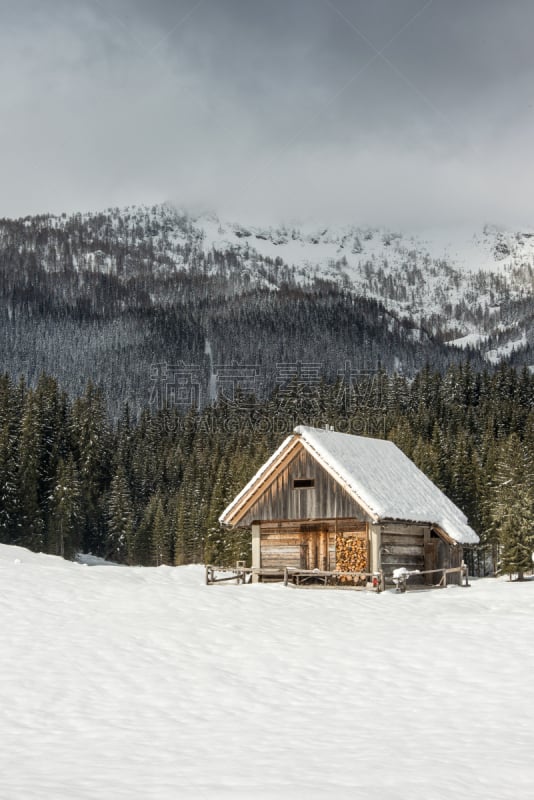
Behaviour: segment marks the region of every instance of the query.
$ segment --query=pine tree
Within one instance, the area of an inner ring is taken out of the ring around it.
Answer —
[[[17,478],[16,456],[18,448],[18,428],[20,421],[16,416],[15,401],[15,391],[8,376],[0,376],[0,542],[8,544],[16,538],[19,519],[19,496],[17,492]]]
[[[151,543],[153,523],[155,511],[155,506],[151,498],[144,508],[140,522],[134,534],[133,541],[133,563],[140,565],[147,566],[151,564]]]
[[[42,550],[44,542],[43,533],[44,528],[43,511],[39,503],[39,494],[40,478],[39,467],[41,459],[41,440],[36,401],[34,393],[30,391],[26,396],[21,424],[18,479],[18,501],[20,508],[20,519],[19,528],[14,543],[36,551]]]
[[[526,568],[526,548],[530,547],[529,558],[532,551],[532,532],[534,528],[534,481],[531,455],[515,432],[502,442],[495,470],[492,513],[494,529],[498,537],[499,547],[499,570],[505,572],[510,571],[523,572]]]
[[[56,483],[49,499],[50,513],[48,527],[48,552],[65,558],[73,559],[80,546],[80,526],[82,517],[80,484],[75,464],[71,454],[66,463],[61,458],[59,463]]]
[[[438,458],[431,443],[419,437],[412,453],[412,459],[419,469],[421,469],[432,481],[436,482],[439,476],[438,467]]]
[[[151,561],[154,566],[158,566],[170,563],[170,555],[169,538],[165,513],[163,503],[161,496],[156,495],[154,500],[155,504],[151,535]]]
[[[107,506],[107,517],[108,523],[105,554],[106,558],[121,562],[132,563],[134,554],[133,532],[134,518],[132,503],[123,467],[121,465],[112,481]]]
[[[145,507],[143,515],[134,539],[134,562],[147,566],[156,566],[172,563],[172,540],[170,526],[164,506],[163,499],[160,493],[154,493]]]
[[[218,522],[218,517],[231,500],[230,491],[231,479],[229,468],[228,458],[223,456],[220,461],[212,491],[206,523],[207,530],[204,551],[204,562],[210,564],[231,564],[231,560],[226,555],[228,548],[228,538],[226,532]]]
[[[8,426],[3,426],[0,430],[0,542],[9,544],[16,538],[19,513],[19,497],[17,493],[17,475],[13,445]]]
[[[105,505],[102,501],[104,493],[109,485],[109,470],[111,442],[106,417],[103,393],[89,382],[83,396],[74,401],[72,412],[72,438],[80,479],[84,517],[83,522],[83,547],[86,552],[103,553],[105,549]]]
[[[59,458],[66,458],[69,444],[68,439],[67,401],[65,393],[60,392],[57,381],[49,376],[42,374],[38,380],[34,395],[38,414],[40,435],[40,456],[39,471],[40,475],[39,502],[44,514],[48,512],[48,502],[58,469]]]
[[[512,574],[516,573],[520,582],[524,577],[524,573],[533,568],[532,559],[534,548],[534,501],[531,491],[523,486],[516,489],[510,498],[510,502],[501,531],[501,537],[502,545],[500,563],[500,572],[509,574],[512,579]]]

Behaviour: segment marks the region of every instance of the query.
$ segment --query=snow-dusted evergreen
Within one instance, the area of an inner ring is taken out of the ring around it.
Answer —
[[[147,565],[209,562],[230,563],[250,557],[250,534],[246,531],[227,532],[218,524],[219,515],[297,424],[332,425],[337,430],[391,440],[377,445],[391,450],[391,470],[373,475],[378,497],[366,497],[379,514],[409,515],[416,511],[437,525],[447,516],[452,535],[464,533],[465,517],[447,513],[438,491],[431,508],[413,503],[398,480],[404,458],[390,443],[394,442],[465,514],[482,544],[466,554],[472,572],[488,574],[513,563],[502,554],[506,542],[530,547],[527,528],[532,517],[534,476],[532,457],[534,450],[534,377],[525,369],[519,376],[513,368],[501,367],[494,373],[476,373],[467,366],[449,369],[443,376],[426,368],[411,381],[395,376],[373,376],[372,386],[381,404],[348,407],[338,384],[324,383],[315,388],[294,385],[264,401],[250,397],[244,406],[222,400],[197,412],[181,413],[178,409],[147,410],[134,422],[126,406],[116,424],[105,416],[106,395],[89,383],[84,392],[71,402],[53,379],[43,376],[33,389],[0,375],[0,469],[3,482],[0,497],[0,541],[71,557],[77,548],[126,563]],[[362,463],[373,472],[373,454],[363,438]],[[346,471],[350,461],[342,447],[336,459]],[[362,384],[356,394],[368,397],[369,386]],[[422,474],[416,485],[427,486]],[[524,551],[519,562],[515,564],[524,568]]]

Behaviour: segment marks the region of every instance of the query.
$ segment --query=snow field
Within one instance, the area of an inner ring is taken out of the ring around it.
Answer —
[[[0,796],[4,800],[165,800],[173,798],[316,798],[320,797],[446,799],[461,795],[468,798],[529,798],[534,792],[533,733],[534,580],[521,585],[487,579],[474,582],[471,588],[407,594],[294,589],[280,585],[204,586],[201,566],[156,569],[74,564],[12,547],[0,546]]]

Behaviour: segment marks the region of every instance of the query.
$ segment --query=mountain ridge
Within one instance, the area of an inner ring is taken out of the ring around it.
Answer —
[[[231,253],[240,264],[234,279],[240,274],[244,288],[252,285],[275,289],[287,281],[307,287],[317,280],[325,280],[363,296],[380,300],[391,312],[409,319],[445,340],[461,339],[471,334],[482,336],[475,345],[484,351],[484,335],[508,341],[507,332],[517,339],[516,328],[525,316],[524,311],[517,311],[517,304],[534,295],[534,229],[514,231],[495,225],[485,225],[479,233],[466,228],[402,233],[379,227],[297,225],[259,226],[224,220],[212,212],[192,213],[165,203],[157,206],[130,206],[94,213],[24,218],[45,220],[58,228],[73,219],[86,223],[100,221],[101,230],[109,232],[110,219],[114,236],[130,235],[155,246],[159,270],[194,269],[197,261],[207,261],[210,253]],[[96,247],[88,256],[87,267],[113,272],[113,265],[106,252]],[[204,273],[215,274],[218,266],[204,263]],[[532,323],[529,317],[520,333]]]
[[[213,214],[188,214],[167,204],[153,206],[132,206],[95,213],[52,215],[0,220],[0,261],[3,341],[0,353],[2,368],[11,373],[25,372],[20,366],[30,362],[26,377],[32,381],[42,369],[65,380],[69,390],[78,391],[83,375],[115,387],[115,400],[141,393],[146,402],[148,374],[153,363],[195,363],[207,369],[206,340],[213,349],[213,363],[261,363],[269,375],[266,386],[273,388],[277,362],[324,362],[327,379],[332,360],[387,369],[410,375],[427,363],[439,370],[466,358],[478,369],[500,362],[531,365],[534,238],[528,231],[518,234],[487,226],[479,237],[468,237],[469,245],[480,249],[470,271],[441,255],[443,242],[377,228],[257,227],[223,221]]]

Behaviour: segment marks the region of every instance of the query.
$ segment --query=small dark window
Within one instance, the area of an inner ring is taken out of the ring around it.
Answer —
[[[297,478],[293,480],[293,488],[314,488],[314,479],[306,478]]]

